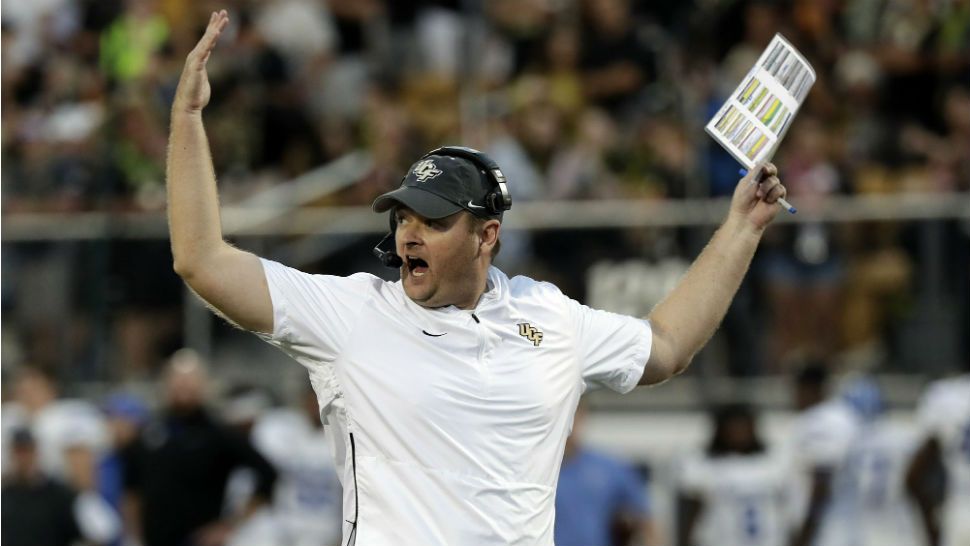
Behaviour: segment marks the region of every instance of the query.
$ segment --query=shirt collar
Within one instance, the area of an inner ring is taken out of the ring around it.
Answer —
[[[453,305],[434,309],[428,309],[419,305],[409,298],[404,291],[400,280],[393,283],[406,305],[425,312],[436,313],[442,312],[447,313],[455,313],[464,312],[485,313],[501,305],[508,300],[509,286],[509,278],[495,266],[490,266],[486,277],[486,288],[475,307],[469,310],[463,310]]]

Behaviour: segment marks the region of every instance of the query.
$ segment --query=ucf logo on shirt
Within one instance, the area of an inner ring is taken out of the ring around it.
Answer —
[[[528,323],[518,323],[519,330],[519,334],[532,342],[537,347],[539,346],[543,338],[543,332],[534,327]]]

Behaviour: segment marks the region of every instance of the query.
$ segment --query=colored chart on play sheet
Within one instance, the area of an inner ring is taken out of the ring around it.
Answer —
[[[733,145],[743,152],[748,159],[753,160],[771,138],[764,132],[751,120],[746,117],[732,104],[722,117],[717,121],[716,126],[719,132],[727,137]]]
[[[757,77],[751,77],[748,84],[737,98],[738,102],[747,107],[765,127],[775,134],[779,134],[791,116],[791,110],[782,103],[782,99],[776,96]]]
[[[784,41],[776,38],[768,48],[768,53],[764,63],[764,69],[778,80],[799,103],[803,102],[810,88],[815,80],[815,75],[811,67],[797,51]]]
[[[814,70],[797,50],[778,33],[757,62],[706,127],[706,131],[747,168],[753,168],[756,164],[769,160],[793,121],[799,107],[804,100],[816,78]]]

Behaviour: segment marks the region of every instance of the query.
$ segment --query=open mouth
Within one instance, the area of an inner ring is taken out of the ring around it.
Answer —
[[[409,271],[416,277],[420,277],[426,274],[428,270],[428,265],[425,260],[412,256],[407,256],[407,261],[406,261]]]

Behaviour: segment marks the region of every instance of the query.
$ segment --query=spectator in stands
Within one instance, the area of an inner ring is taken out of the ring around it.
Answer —
[[[919,178],[922,183],[901,189],[917,192],[924,191],[967,191],[970,187],[970,156],[966,152],[970,144],[970,87],[956,85],[946,89],[941,101],[941,130],[937,132],[916,124],[910,124],[905,127],[900,136],[902,151],[918,160],[924,167],[924,171]]]
[[[228,429],[206,409],[207,379],[203,361],[193,351],[181,350],[173,355],[164,373],[164,409],[144,427],[139,437],[126,453],[124,513],[127,531],[145,546],[191,545],[212,546],[222,544],[238,522],[222,519],[224,494],[230,471],[239,466],[251,467],[258,477],[253,499],[243,518],[269,500],[276,475],[274,469],[244,438]]]
[[[915,265],[900,243],[902,226],[894,222],[871,222],[851,225],[847,231],[847,246],[850,250],[844,296],[840,305],[842,318],[842,343],[849,360],[858,361],[857,368],[865,368],[876,355],[888,354],[888,342],[892,341],[886,334],[891,325],[905,315],[910,309],[912,283],[916,272]]]
[[[376,158],[373,171],[324,204],[362,205],[396,184],[412,156],[461,135],[466,143],[491,152],[507,170],[519,203],[543,190],[556,199],[615,199],[613,177],[635,181],[636,196],[678,199],[685,181],[709,179],[711,196],[730,195],[736,181],[736,162],[699,131],[776,32],[781,32],[807,55],[819,77],[780,154],[803,148],[802,126],[814,125],[827,147],[842,148],[825,159],[842,190],[863,193],[895,191],[949,192],[970,190],[966,83],[970,64],[968,3],[897,0],[699,2],[606,0],[502,0],[474,5],[451,0],[422,2],[277,0],[273,2],[226,1],[239,14],[222,43],[230,52],[212,63],[214,98],[206,121],[225,201],[233,202],[352,151],[367,150]],[[7,2],[2,25],[3,213],[156,209],[162,203],[159,136],[182,64],[171,53],[190,49],[207,3],[184,0],[44,0],[40,2]],[[168,352],[181,310],[155,305],[155,301],[178,302],[164,244],[155,253],[139,254],[140,245],[115,245],[95,253],[63,242],[5,246],[5,309],[16,319],[6,328],[32,361],[49,368],[67,365],[97,379],[125,366],[127,376],[149,373]],[[840,274],[821,279],[829,268],[800,285],[805,263],[773,268],[771,304],[783,331],[770,336],[784,349],[819,339],[820,353],[831,353],[839,328],[793,327],[788,319],[809,317],[817,324],[834,317],[832,285],[846,282]],[[502,260],[528,274],[544,276],[587,250],[586,244],[542,256],[540,241],[508,240]],[[805,225],[776,249],[788,254],[836,247],[840,239],[827,225]],[[642,95],[676,104],[676,123],[643,114]],[[520,86],[538,88],[545,103],[506,101]],[[104,313],[104,307],[143,305],[145,294],[157,296],[146,313]],[[583,286],[585,270],[561,271],[561,284]],[[886,317],[885,332],[899,328],[912,310]],[[118,317],[118,329],[102,336],[98,317]],[[781,165],[789,179],[806,178],[803,166]],[[108,362],[82,367],[77,359],[111,354]],[[510,111],[516,123],[506,134],[496,126]],[[948,282],[963,291],[966,264]],[[812,201],[793,190],[792,201],[805,211]],[[953,238],[963,251],[965,236],[955,228]],[[105,274],[104,259],[122,264]],[[631,136],[640,134],[642,146],[631,146]],[[716,149],[709,157],[699,154],[706,145]],[[734,346],[750,344],[731,333]]]
[[[566,443],[556,496],[555,545],[560,546],[621,546],[629,544],[651,545],[658,544],[658,534],[646,493],[646,485],[640,475],[627,463],[584,446],[581,439],[586,410],[584,404],[580,404],[574,419],[572,432]]]
[[[585,104],[585,100],[580,62],[581,45],[579,30],[572,24],[558,24],[551,29],[542,47],[543,56],[536,69],[548,78],[549,83],[550,101],[572,121],[581,114]]]
[[[631,12],[629,0],[582,0],[583,23],[581,63],[584,71],[585,93],[589,100],[609,110],[613,115],[621,116],[635,108],[643,88],[656,79],[656,62],[650,44],[646,43]]]
[[[549,168],[548,184],[550,197],[557,199],[575,199],[616,198],[622,195],[618,177],[609,164],[610,155],[616,147],[619,135],[616,123],[606,112],[595,108],[586,108],[577,118],[576,139],[566,148],[556,153]]]
[[[838,226],[818,221],[801,222],[774,233],[763,255],[762,267],[774,328],[771,338],[774,345],[769,358],[784,365],[794,358],[831,358],[837,350],[840,318],[839,308],[845,276],[844,254],[834,231]],[[830,135],[824,123],[817,118],[802,116],[789,135],[791,143],[780,163],[793,180],[791,198],[804,211],[820,210],[826,198],[842,191],[842,177],[831,158]]]
[[[155,55],[162,49],[170,34],[170,29],[165,19],[158,11],[156,0],[127,0],[125,12],[110,25],[101,36],[101,64],[106,74],[115,81],[124,83],[151,75]]]

